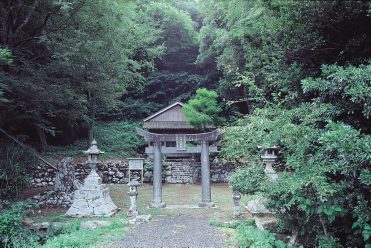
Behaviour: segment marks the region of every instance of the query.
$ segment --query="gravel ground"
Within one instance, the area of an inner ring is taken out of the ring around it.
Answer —
[[[113,244],[108,247],[115,248],[154,248],[158,247],[165,248],[193,248],[226,247],[225,241],[221,234],[219,234],[215,228],[209,225],[207,217],[177,216],[169,216],[165,217],[159,217],[158,219],[152,220],[149,223],[137,225],[131,228],[125,235],[124,239]]]

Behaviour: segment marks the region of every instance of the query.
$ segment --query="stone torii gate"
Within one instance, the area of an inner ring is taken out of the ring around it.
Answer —
[[[162,200],[162,161],[161,142],[174,141],[177,143],[177,148],[182,149],[185,145],[187,141],[197,142],[201,142],[201,166],[202,188],[202,202],[199,203],[199,207],[214,207],[215,205],[211,200],[210,168],[209,155],[209,143],[217,140],[218,136],[223,133],[221,130],[217,130],[205,133],[187,134],[164,134],[152,133],[139,128],[136,128],[137,132],[140,136],[144,137],[145,141],[153,143],[153,158],[154,162],[153,175],[153,201],[149,205],[150,208],[162,208],[167,205]]]

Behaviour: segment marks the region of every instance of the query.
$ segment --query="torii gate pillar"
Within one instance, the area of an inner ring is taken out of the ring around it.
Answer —
[[[162,200],[162,162],[161,145],[161,141],[155,141],[154,143],[153,141],[154,147],[154,158],[153,179],[153,200],[149,205],[150,208],[162,208],[166,206],[166,205]]]
[[[209,141],[205,140],[201,140],[201,167],[202,187],[202,202],[198,203],[199,207],[214,207],[215,205],[211,200],[211,194],[210,173],[209,152]]]

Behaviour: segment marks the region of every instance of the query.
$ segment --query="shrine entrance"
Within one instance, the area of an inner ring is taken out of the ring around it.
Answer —
[[[145,139],[149,145],[146,149],[146,153],[150,156],[153,156],[154,165],[153,172],[153,199],[149,206],[151,208],[162,208],[167,205],[162,201],[162,157],[191,157],[197,153],[201,154],[202,199],[198,207],[214,207],[215,205],[211,199],[210,168],[209,156],[211,152],[217,152],[217,148],[215,144],[222,131],[216,130],[208,132],[200,133],[187,123],[181,111],[182,103],[177,102],[147,118],[144,121],[143,127],[149,129],[149,131],[137,128],[137,133]],[[193,146],[187,146],[187,142],[193,143]]]

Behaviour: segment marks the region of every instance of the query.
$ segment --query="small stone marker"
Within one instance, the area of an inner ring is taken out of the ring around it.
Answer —
[[[130,199],[130,207],[128,213],[127,211],[127,216],[132,217],[130,216],[134,216],[135,219],[139,213],[137,207],[137,194],[138,196],[137,187],[141,184],[137,181],[133,180],[134,181],[130,181],[127,185],[129,186],[129,190],[128,194]]]
[[[150,218],[151,220],[151,215],[139,215],[139,212],[137,206],[137,201],[138,191],[137,189],[139,185],[141,185],[138,181],[134,180],[133,180],[128,183],[129,189],[128,193],[130,200],[130,207],[128,213],[127,211],[127,216],[130,217],[134,217],[126,222],[129,224],[137,224],[145,222],[149,222]]]
[[[152,219],[151,215],[139,215],[135,218],[127,221],[129,222],[126,223],[134,225],[135,224],[145,223],[150,221]]]
[[[235,217],[239,217],[241,215],[241,211],[240,204],[241,194],[237,192],[233,192],[232,196],[234,203],[234,215]]]

